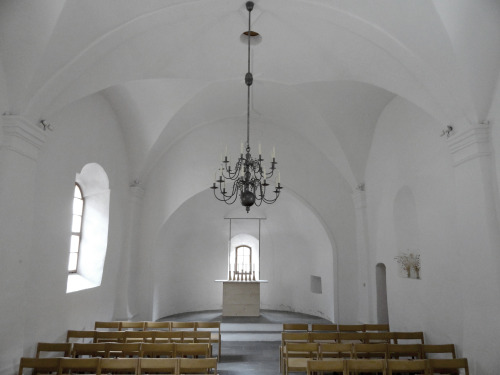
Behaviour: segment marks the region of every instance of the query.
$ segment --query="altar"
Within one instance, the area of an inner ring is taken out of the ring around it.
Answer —
[[[260,258],[261,222],[266,219],[263,217],[253,217],[237,218],[229,217],[224,219],[229,220],[229,230],[227,267],[227,275],[225,280],[214,280],[217,282],[222,282],[223,286],[222,317],[256,317],[260,316],[260,307],[261,285],[269,281],[260,279]]]
[[[225,317],[246,316],[251,317],[256,317],[260,316],[260,285],[263,283],[267,283],[267,280],[245,281],[219,280],[215,280],[223,283],[223,310],[222,315]]]

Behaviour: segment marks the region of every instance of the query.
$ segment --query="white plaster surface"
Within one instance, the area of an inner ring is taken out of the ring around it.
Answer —
[[[429,343],[456,343],[458,355],[468,356],[471,374],[496,374],[500,365],[497,349],[500,345],[500,224],[500,130],[500,3],[494,0],[350,1],[270,0],[256,3],[254,25],[264,38],[251,52],[255,79],[251,95],[252,151],[261,141],[265,160],[275,145],[284,189],[276,205],[252,209],[252,215],[267,217],[262,229],[260,277],[270,281],[261,288],[261,301],[264,308],[310,313],[343,323],[376,322],[375,264],[386,265],[389,318],[392,330],[423,330]],[[91,328],[94,321],[118,318],[149,320],[180,312],[222,308],[222,286],[212,281],[227,276],[227,217],[240,214],[242,208],[217,202],[208,189],[226,144],[234,158],[245,132],[246,90],[242,81],[247,53],[239,38],[247,19],[243,2],[227,1],[130,0],[110,1],[0,1],[0,375],[15,374],[19,357],[32,354],[37,341],[63,341],[67,329]],[[73,184],[76,174],[88,163],[99,163],[109,177],[109,226],[102,277],[92,278],[96,287],[66,295],[67,265]],[[409,247],[418,247],[422,259],[421,280],[399,278],[394,256]],[[323,294],[310,293],[310,275],[322,277]],[[450,123],[454,129],[449,139],[439,135]],[[39,120],[47,120],[54,130],[41,131]]]

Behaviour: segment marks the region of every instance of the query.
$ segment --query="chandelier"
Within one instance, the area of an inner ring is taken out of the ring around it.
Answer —
[[[227,146],[225,155],[221,162],[221,165],[215,174],[214,182],[211,188],[214,192],[214,196],[219,200],[229,204],[233,204],[239,196],[242,205],[246,207],[247,214],[252,206],[260,206],[263,202],[267,204],[271,204],[275,202],[279,196],[282,187],[280,183],[280,174],[276,167],[277,164],[274,146],[271,156],[270,170],[266,172],[266,168],[262,166],[263,160],[261,153],[261,147],[259,143],[259,154],[258,158],[253,158],[251,154],[250,141],[250,89],[253,82],[253,76],[250,70],[250,45],[251,38],[260,35],[251,30],[251,12],[254,6],[253,1],[249,1],[245,3],[249,14],[248,21],[248,31],[244,33],[248,41],[248,71],[245,76],[245,83],[247,87],[247,131],[246,148],[241,142],[241,149],[240,156],[237,160],[233,169],[231,168],[230,161],[227,154]],[[271,185],[268,183],[276,172],[274,190],[265,188]]]

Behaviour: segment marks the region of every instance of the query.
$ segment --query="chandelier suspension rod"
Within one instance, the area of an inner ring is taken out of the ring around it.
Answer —
[[[248,21],[248,33],[247,37],[248,41],[248,74],[251,78],[250,82],[246,80],[247,86],[247,151],[249,150],[250,146],[249,140],[250,138],[250,89],[253,82],[253,77],[251,77],[250,59],[251,47],[250,49],[251,27],[251,12],[253,7],[254,6],[246,8],[248,9],[249,16]]]

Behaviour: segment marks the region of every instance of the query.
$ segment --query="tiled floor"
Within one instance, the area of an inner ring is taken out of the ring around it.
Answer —
[[[283,323],[331,323],[330,321],[317,317],[305,314],[266,310],[261,310],[261,316],[256,318],[248,317],[222,317],[221,311],[210,311],[178,314],[162,318],[161,320],[192,321],[221,321],[222,347],[222,357],[218,367],[219,375],[258,375],[279,375],[279,348]]]

